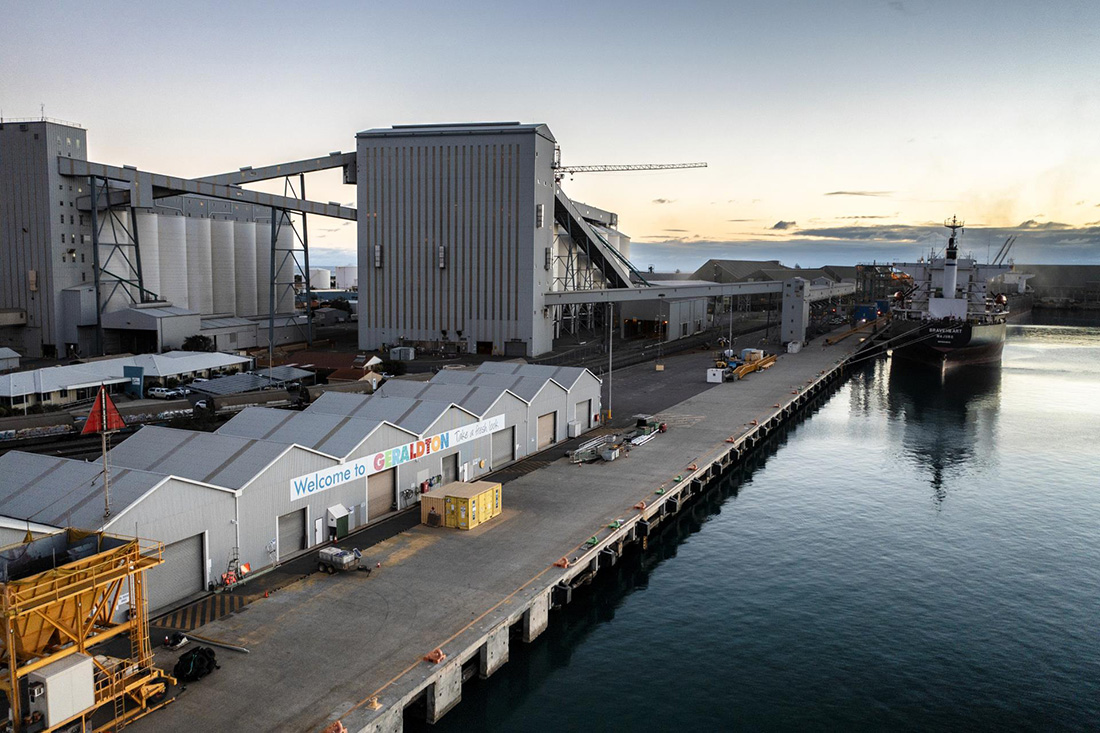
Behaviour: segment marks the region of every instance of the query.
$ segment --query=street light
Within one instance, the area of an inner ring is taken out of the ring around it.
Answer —
[[[665,294],[658,294],[659,301],[658,324],[658,355],[655,367],[657,371],[663,371],[662,356],[663,345],[662,324],[667,325],[663,315],[664,311],[664,302]]]

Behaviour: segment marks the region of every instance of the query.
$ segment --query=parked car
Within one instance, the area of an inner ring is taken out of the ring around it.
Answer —
[[[147,392],[147,396],[151,398],[164,399],[171,399],[176,396],[175,394],[175,390],[164,387],[152,387]]]
[[[209,381],[209,379],[201,377],[197,377],[191,380],[192,385],[193,384],[205,382]]]

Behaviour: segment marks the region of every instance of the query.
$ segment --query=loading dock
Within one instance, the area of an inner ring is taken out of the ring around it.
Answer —
[[[292,556],[298,552],[306,548],[306,511],[304,507],[278,517],[278,560],[282,561]]]

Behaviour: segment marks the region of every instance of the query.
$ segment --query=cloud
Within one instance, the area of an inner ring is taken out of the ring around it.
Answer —
[[[779,221],[770,228],[772,230],[788,230],[796,226],[797,223],[793,221]]]
[[[676,200],[672,199],[662,198],[652,199],[652,203],[659,204],[669,204],[674,202]]]
[[[681,233],[689,231],[690,230],[673,228],[671,229],[665,229],[661,231],[670,232],[681,232]]]
[[[841,216],[836,218],[843,220],[854,220],[877,219],[887,219],[892,217],[885,215],[852,215],[850,216]]]
[[[1064,230],[1073,228],[1070,225],[1058,222],[1039,222],[1034,219],[1030,219],[1018,225],[1017,229],[1038,230]]]
[[[904,3],[899,0],[891,0],[886,3],[889,8],[897,12],[904,14],[908,14],[907,8]]]
[[[828,192],[822,195],[829,196],[848,196],[871,197],[883,197],[892,195],[894,191],[866,191],[864,190],[848,191],[841,190],[837,191]]]
[[[759,221],[755,219],[728,219],[725,221],[730,222],[738,223],[743,222],[748,222]]]

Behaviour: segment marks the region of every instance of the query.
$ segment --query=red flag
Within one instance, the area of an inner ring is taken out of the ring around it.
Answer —
[[[126,427],[124,420],[103,387],[101,387],[81,434],[97,433],[121,429]]]

